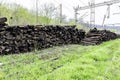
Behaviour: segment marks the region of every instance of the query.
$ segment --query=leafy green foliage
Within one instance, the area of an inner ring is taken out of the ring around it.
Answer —
[[[15,4],[1,4],[0,7],[0,17],[7,17],[8,21],[7,23],[10,25],[29,25],[27,24],[32,25],[40,24],[45,25],[64,25],[68,24],[71,25],[75,25],[75,22],[73,21],[68,21],[67,23],[66,18],[66,17],[64,14],[63,17],[62,23],[60,23],[59,13],[57,11],[54,5],[50,4],[40,6],[43,8],[41,9],[40,10],[37,18],[36,13],[35,11],[31,11],[27,9],[22,7],[22,6]],[[79,24],[77,24],[78,29],[79,28],[84,28]],[[37,20],[38,18],[38,22]]]
[[[0,17],[3,17],[4,16],[8,18],[8,23],[11,25],[21,25],[32,24],[36,25],[34,24],[54,24],[59,22],[58,18],[57,20],[56,18],[55,20],[48,17],[49,16],[39,15],[38,18],[38,22],[36,22],[36,18],[35,11],[30,11],[26,9],[19,5],[15,4],[6,4],[7,5],[3,4],[1,5],[0,6]],[[11,6],[12,5],[12,7],[7,7],[10,6]]]

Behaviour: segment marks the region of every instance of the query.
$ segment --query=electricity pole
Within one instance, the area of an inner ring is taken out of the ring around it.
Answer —
[[[38,24],[38,0],[36,0],[36,24]]]
[[[105,20],[108,18],[110,18],[110,5],[108,5],[108,7],[106,11],[106,14],[105,14],[103,19],[102,26],[104,26]]]
[[[60,4],[60,23],[62,23],[62,4]]]
[[[2,8],[1,10],[2,4],[0,1],[0,16],[1,18],[1,14]]]
[[[115,4],[120,3],[120,0],[113,0],[107,1],[100,3],[95,4],[95,0],[91,0],[91,1],[90,5],[81,7],[78,6],[78,10],[83,10],[90,9],[91,11],[90,24],[92,23],[93,25],[95,22],[95,8],[98,7],[104,6],[108,5],[110,9],[110,5],[111,5]],[[109,11],[109,13],[110,13],[110,12]],[[109,17],[109,16],[108,15],[108,17]]]
[[[95,4],[95,0],[91,0],[90,5],[90,27],[96,27],[94,26],[95,24],[95,6],[94,8]]]
[[[75,14],[75,24],[77,24],[78,20],[78,9],[76,8],[74,8]]]

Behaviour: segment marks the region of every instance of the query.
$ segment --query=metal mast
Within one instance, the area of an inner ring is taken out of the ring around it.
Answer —
[[[95,0],[91,0],[90,5],[90,27],[94,27],[95,23]]]
[[[120,3],[120,0],[111,0],[109,1],[108,1],[100,3],[95,4],[94,7],[99,7],[107,5],[111,5],[115,4]],[[90,5],[81,7],[78,6],[78,10],[83,10],[90,9]]]
[[[62,14],[62,4],[60,4],[60,23],[62,23],[62,17],[63,19]]]
[[[38,24],[38,0],[36,0],[36,24]]]
[[[78,13],[78,9],[76,8],[74,8],[75,16],[74,15],[75,19],[75,24],[77,24],[78,20],[78,16],[77,18]]]
[[[100,3],[95,4],[95,0],[91,0],[90,4],[87,6],[79,7],[78,5],[77,9],[79,10],[83,10],[90,9],[91,11],[90,20],[90,24],[93,24],[95,23],[95,8],[97,7],[106,6],[106,4],[109,8],[108,14],[109,12],[108,17],[109,19],[110,11],[110,5],[111,5],[115,4],[120,3],[120,0],[113,0],[107,1]],[[90,25],[90,26],[91,26],[92,25]]]

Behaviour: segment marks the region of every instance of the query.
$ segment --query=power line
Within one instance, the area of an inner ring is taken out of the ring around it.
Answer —
[[[79,17],[82,18],[83,18],[89,15],[89,14],[90,13],[86,12],[81,16]]]
[[[110,0],[112,1],[101,2],[103,3],[98,3],[94,5],[94,9],[96,7],[99,7],[107,5],[111,5],[115,4],[120,3],[120,0]],[[79,7],[78,5],[78,10],[83,10],[92,8],[91,7],[91,5],[87,5],[89,6]]]
[[[109,6],[108,14],[108,18],[110,14],[110,5],[111,5],[115,4],[120,3],[120,0],[113,0],[100,3],[95,4],[95,2],[96,1],[92,0],[91,1],[90,5],[81,7],[78,6],[77,8],[78,10],[82,10],[91,9],[91,12],[90,23],[93,23],[91,24],[95,23],[95,7],[99,7],[107,5]],[[103,23],[104,23],[106,15],[105,17],[104,15],[104,18]]]
[[[84,5],[86,5],[82,0],[78,0]]]
[[[74,6],[72,5],[67,2],[67,4],[65,5],[70,6]],[[65,1],[64,3],[66,3]],[[75,3],[74,5],[76,5]],[[72,4],[73,4],[73,3],[72,2]],[[68,6],[68,8],[69,8],[69,7]]]
[[[65,10],[71,11],[71,10],[68,6],[64,5],[63,6],[67,9]],[[60,4],[57,0],[53,0],[58,4]]]

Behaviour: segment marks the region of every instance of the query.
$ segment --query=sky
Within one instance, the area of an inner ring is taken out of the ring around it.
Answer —
[[[39,6],[46,3],[52,3],[57,7],[59,8],[59,4],[62,4],[63,6],[63,15],[64,13],[67,17],[68,18],[74,18],[74,11],[73,7],[79,6],[78,5],[82,7],[83,6],[89,5],[88,4],[90,0],[38,0],[38,2]],[[105,24],[113,24],[120,23],[120,14],[114,15],[116,13],[120,13],[120,3],[112,5],[110,10],[111,10],[110,14],[110,18],[108,19],[106,19]],[[21,5],[26,8],[31,9],[35,9],[36,0],[0,0],[1,1],[5,3],[16,3]],[[96,24],[100,24],[101,25],[103,21],[104,15],[106,14],[107,10],[107,6],[103,6],[103,7],[96,8],[95,11],[96,17],[95,22]],[[86,16],[82,19],[86,22],[89,22],[90,20],[90,10],[88,9],[89,10],[85,10],[79,11],[79,13],[78,17],[80,17],[84,15],[84,14],[88,15]],[[106,1],[111,1],[109,0],[95,0],[95,3],[98,3]]]

